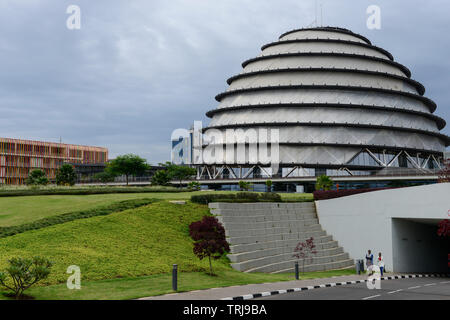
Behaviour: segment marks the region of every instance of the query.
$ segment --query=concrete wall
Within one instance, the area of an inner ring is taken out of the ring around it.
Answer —
[[[395,224],[397,229],[393,230],[393,219],[419,219],[419,221],[430,223],[430,228],[416,228],[422,232],[436,232],[437,228],[432,226],[438,221],[448,218],[448,211],[450,207],[450,183],[379,191],[355,195],[336,199],[317,201],[316,206],[320,224],[343,246],[345,251],[349,253],[352,259],[362,259],[369,248],[375,254],[382,252],[387,270],[398,272],[407,272],[404,264],[399,261],[407,259],[401,254],[413,254],[415,246],[411,244],[406,247],[399,243],[398,236],[404,232],[409,234],[407,225]],[[434,252],[432,248],[422,249],[422,254]],[[409,253],[404,253],[407,248]]]

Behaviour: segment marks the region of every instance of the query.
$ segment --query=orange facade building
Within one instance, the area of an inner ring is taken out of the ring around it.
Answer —
[[[54,180],[56,176],[56,171],[65,163],[69,163],[75,166],[80,165],[105,165],[108,159],[108,149],[99,147],[83,146],[58,143],[24,140],[4,138],[0,138],[0,184],[24,184],[30,171],[36,169],[42,169],[46,174],[50,181]]]

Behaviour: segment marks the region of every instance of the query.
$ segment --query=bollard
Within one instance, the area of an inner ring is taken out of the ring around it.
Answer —
[[[298,280],[299,280],[299,266],[298,262],[295,262],[295,279]]]
[[[172,280],[172,289],[173,291],[177,291],[177,264],[175,264],[173,265]]]

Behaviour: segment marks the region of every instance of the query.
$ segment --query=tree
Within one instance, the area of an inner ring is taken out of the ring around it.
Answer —
[[[292,256],[298,259],[302,259],[302,270],[304,274],[305,259],[313,257],[312,256],[312,255],[318,253],[315,250],[314,238],[312,236],[309,240],[308,238],[305,242],[299,242],[294,250],[294,255]]]
[[[250,182],[244,181],[239,181],[239,185],[240,191],[248,191],[250,187]]]
[[[188,189],[191,190],[196,190],[196,191],[200,190],[201,186],[199,182],[195,181],[193,181],[188,184]]]
[[[226,241],[225,230],[221,223],[214,217],[205,216],[202,220],[190,224],[189,229],[190,236],[194,241],[193,253],[201,260],[204,258],[209,257],[210,275],[213,275],[213,272],[211,258],[218,259],[230,250],[228,242]]]
[[[105,184],[109,182],[113,182],[115,178],[115,176],[114,175],[107,171],[105,171],[95,174],[93,178],[97,181],[101,181],[100,182]]]
[[[169,162],[168,161],[165,165],[170,179],[178,180],[180,185],[180,189],[182,186],[182,181],[184,180],[191,179],[191,177],[196,175],[197,172],[195,168],[190,168],[192,167],[186,166],[176,165]]]
[[[48,277],[52,263],[47,259],[39,257],[35,257],[31,259],[19,258],[13,258],[9,260],[9,266],[5,272],[0,272],[0,284],[7,289],[12,291],[17,300],[23,296],[23,292],[38,282]],[[8,276],[12,279],[9,281],[7,280]]]
[[[126,175],[126,184],[129,185],[129,176],[135,176],[142,175],[149,169],[149,165],[148,165],[146,160],[136,155],[130,154],[119,156],[109,162],[106,171],[115,176],[122,175]]]
[[[332,186],[333,186],[333,182],[331,178],[325,175],[322,175],[318,177],[316,183],[316,190],[324,190],[326,191],[331,190]]]
[[[35,169],[30,172],[25,184],[30,185],[36,186],[41,185],[47,185],[49,182],[48,178],[46,176],[44,171],[40,169]]]
[[[63,164],[58,170],[56,174],[56,181],[57,185],[67,185],[72,186],[75,184],[76,180],[76,174],[73,166],[69,164]]]
[[[152,178],[152,184],[157,185],[163,186],[168,185],[171,179],[168,174],[167,170],[160,170],[156,171]]]
[[[444,167],[439,173],[438,183],[446,183],[450,182],[450,161],[448,158],[444,163]]]
[[[272,188],[272,184],[273,184],[271,180],[267,180],[266,183],[266,187],[267,191],[266,189],[267,192],[271,192]]]

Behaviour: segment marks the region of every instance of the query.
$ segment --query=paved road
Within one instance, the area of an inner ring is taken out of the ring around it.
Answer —
[[[450,300],[450,278],[412,278],[408,279],[385,280],[381,281],[381,289],[368,290],[366,283],[325,288],[311,290],[284,294],[255,299],[256,300]]]

